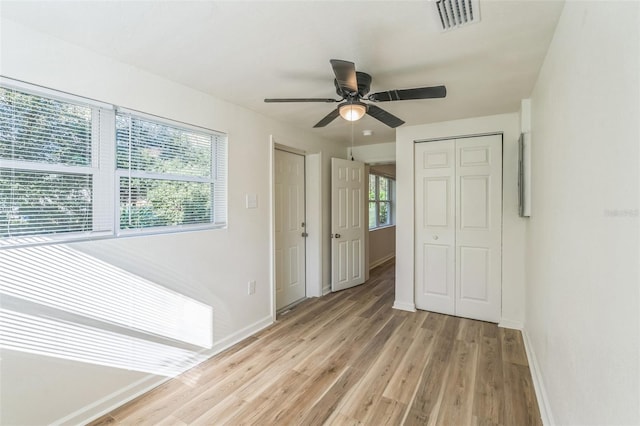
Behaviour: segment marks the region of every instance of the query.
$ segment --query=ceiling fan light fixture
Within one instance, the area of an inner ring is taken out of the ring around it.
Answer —
[[[349,102],[341,104],[338,108],[340,116],[344,119],[348,121],[356,121],[360,119],[365,115],[367,111],[367,107],[364,103],[355,101],[357,102]]]

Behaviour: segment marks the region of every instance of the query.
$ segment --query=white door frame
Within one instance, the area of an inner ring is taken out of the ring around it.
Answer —
[[[269,194],[270,202],[269,211],[270,228],[269,232],[270,244],[269,260],[270,268],[270,280],[271,298],[270,302],[272,321],[276,321],[276,262],[275,231],[275,149],[277,149],[305,156],[305,191],[306,231],[309,235],[306,239],[306,256],[305,260],[306,286],[306,297],[317,297],[322,295],[322,237],[321,187],[321,153],[310,153],[280,143],[274,136],[270,134],[269,149],[269,180]]]

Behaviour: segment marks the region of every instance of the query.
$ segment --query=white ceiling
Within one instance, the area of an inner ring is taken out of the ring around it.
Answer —
[[[407,122],[404,126],[517,111],[521,99],[529,96],[550,41],[563,5],[562,1],[518,0],[501,1],[480,0],[481,22],[442,34],[437,30],[433,16],[433,3],[429,1],[288,1],[224,1],[2,1],[0,7],[3,16],[27,26],[127,63],[282,121],[309,129],[334,108],[336,104],[264,104],[264,97],[335,97],[333,75],[329,62],[332,58],[354,61],[357,69],[373,75],[371,92],[445,84],[448,92],[447,98],[381,103],[377,104]],[[395,131],[367,116],[354,124],[355,145],[395,141]],[[351,144],[351,124],[339,118],[326,127],[311,131],[328,138]],[[373,130],[373,136],[363,137],[363,129]]]

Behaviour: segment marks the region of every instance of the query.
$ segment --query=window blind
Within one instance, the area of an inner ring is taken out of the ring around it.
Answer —
[[[161,173],[186,176],[210,177],[212,173],[212,135],[188,130],[165,124],[151,121],[128,114],[118,113],[116,119],[117,168],[122,169]]]
[[[92,108],[60,101],[5,88],[0,88],[0,158],[7,159],[48,163],[53,164],[87,166],[91,165],[92,133]]]
[[[93,218],[92,205],[93,184],[92,155],[92,132],[94,115],[91,107],[39,96],[8,88],[0,87],[0,238],[33,235],[91,231]]]
[[[227,221],[227,138],[224,134],[187,124],[122,109],[116,112],[114,106],[0,77],[0,247],[111,235],[126,232],[172,232],[177,230],[225,226]]]
[[[226,146],[224,138],[212,132],[201,131],[169,123],[157,121],[125,112],[117,112],[116,117],[116,135],[119,201],[120,205],[119,230],[151,228],[161,226],[177,226],[211,224],[224,224],[226,220]]]

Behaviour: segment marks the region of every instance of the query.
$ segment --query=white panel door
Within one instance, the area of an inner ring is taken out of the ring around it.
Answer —
[[[415,254],[416,306],[420,309],[454,315],[455,311],[455,274],[454,269],[455,247],[455,150],[452,141],[435,142],[415,144]]]
[[[332,292],[348,288],[364,283],[365,278],[364,267],[364,250],[365,232],[369,226],[365,222],[365,188],[364,163],[336,158],[332,158],[332,216],[331,224]]]
[[[457,196],[456,211],[456,315],[485,321],[496,322],[500,321],[501,305],[501,248],[502,196],[502,144],[500,135],[485,136],[456,140],[456,192]]]
[[[415,144],[415,276],[416,306],[421,309],[494,322],[499,322],[501,309],[502,142],[501,135],[486,136]]]
[[[280,309],[304,298],[306,289],[305,276],[305,225],[305,213],[304,209],[305,201],[305,192],[304,157],[299,155],[275,149],[275,216],[276,284],[276,309]]]

